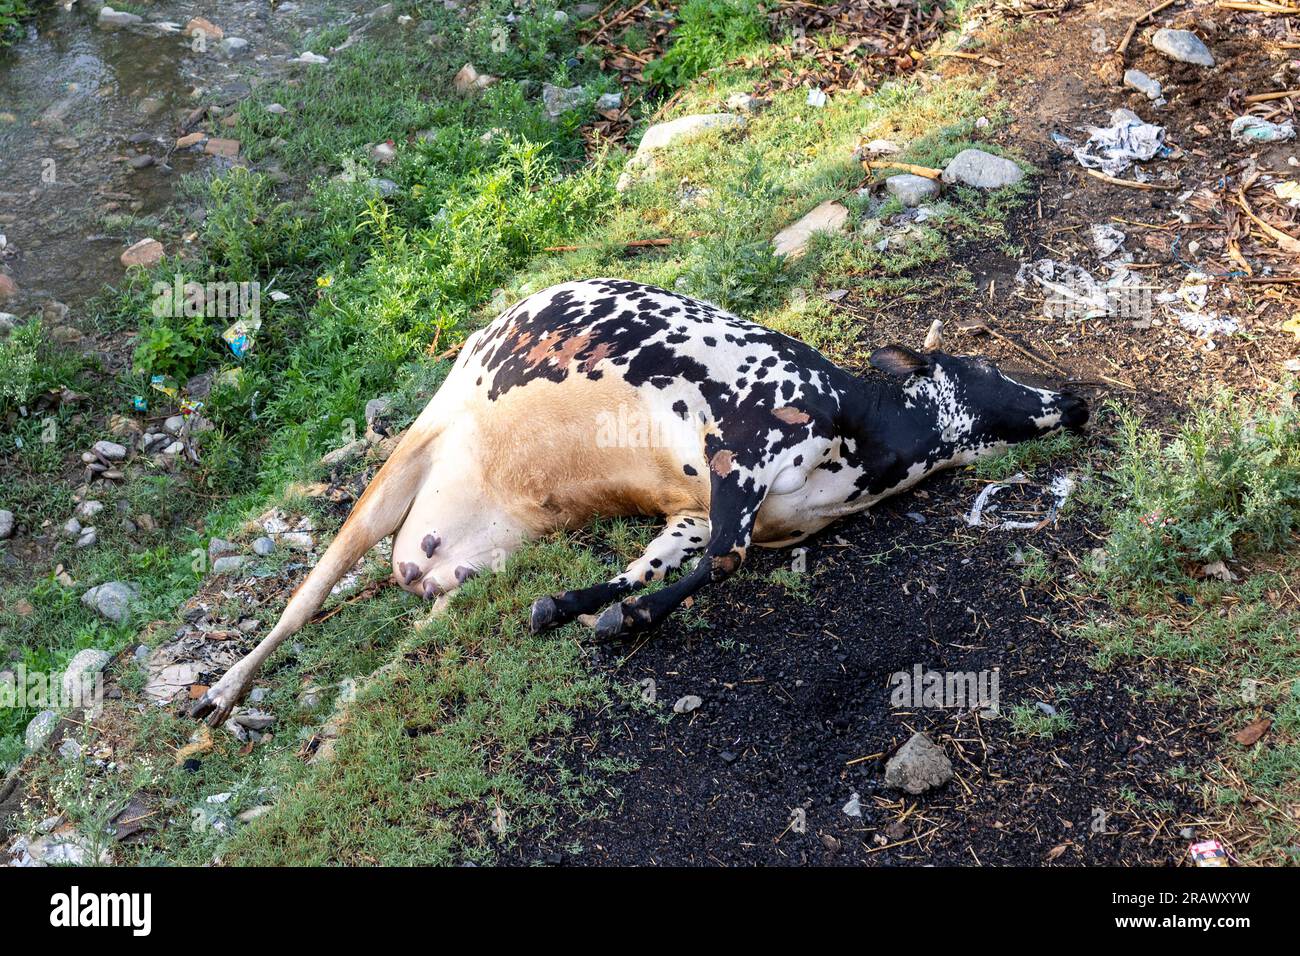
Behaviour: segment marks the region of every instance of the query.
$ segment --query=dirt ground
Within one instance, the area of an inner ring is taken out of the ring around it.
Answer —
[[[699,695],[700,709],[670,718],[627,704],[581,719],[577,760],[610,757],[633,762],[603,818],[574,813],[520,839],[511,862],[556,864],[1185,865],[1189,839],[1205,833],[1196,800],[1198,766],[1211,754],[1216,716],[1148,692],[1156,681],[1181,682],[1155,664],[1100,673],[1087,665],[1090,647],[1071,630],[1087,611],[1042,588],[1023,587],[1014,554],[1019,545],[1043,549],[1056,579],[1066,576],[1098,541],[1087,514],[1077,509],[1048,531],[1012,532],[969,530],[963,520],[980,485],[972,478],[948,476],[828,530],[807,551],[812,581],[806,604],[768,576],[792,560],[786,552],[757,554],[742,575],[701,598],[709,629],[689,629],[678,618],[632,648],[592,648],[593,660],[626,686],[652,680],[659,701]],[[1232,142],[1228,130],[1246,95],[1297,85],[1284,48],[1289,18],[1175,4],[1138,28],[1123,62],[1161,80],[1168,103],[1162,107],[1117,84],[1117,47],[1147,3],[1073,4],[1056,16],[1030,13],[978,52],[1004,65],[953,58],[942,71],[993,73],[1013,119],[996,139],[1037,165],[1036,196],[1011,220],[1010,237],[1026,255],[1080,265],[1105,278],[1089,233],[1094,223],[1120,228],[1151,293],[1177,290],[1192,268],[1212,276],[1208,301],[1240,321],[1240,333],[1206,342],[1184,329],[1157,303],[1149,316],[1045,317],[1041,297],[1014,282],[1020,262],[992,243],[968,248],[957,259],[976,278],[977,296],[871,314],[872,336],[917,344],[934,317],[946,320],[948,350],[990,354],[1006,367],[1069,380],[1097,404],[1111,397],[1167,421],[1221,383],[1252,391],[1282,379],[1297,352],[1295,336],[1278,330],[1300,304],[1295,285],[1262,283],[1264,266],[1288,274],[1295,258],[1252,226],[1236,195],[1254,167],[1286,174],[1296,144],[1247,148]],[[1017,735],[1008,720],[982,721],[969,712],[896,709],[890,703],[890,675],[917,665],[941,671],[999,671],[1002,708],[1040,701],[1072,715],[1074,728],[1049,740]],[[1117,185],[1091,178],[1051,137],[1056,132],[1081,143],[1120,106],[1166,128],[1172,157],[1145,165],[1156,190]],[[884,785],[884,762],[918,729],[955,755],[956,781],[915,799]],[[1170,62],[1151,48],[1148,35],[1157,27],[1197,27],[1219,60],[1212,70]],[[1295,119],[1292,100],[1271,101],[1273,120]],[[1002,337],[960,331],[970,319],[982,320]],[[1246,204],[1273,203],[1263,187],[1244,192]],[[862,817],[841,810],[856,792]]]

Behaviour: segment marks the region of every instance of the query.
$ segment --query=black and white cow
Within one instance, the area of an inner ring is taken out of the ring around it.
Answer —
[[[855,513],[945,467],[964,464],[1023,440],[1086,422],[1087,408],[1081,399],[1012,381],[983,359],[885,346],[871,356],[871,364],[888,375],[863,378],[842,370],[811,347],[698,300],[624,279],[594,279],[558,285],[523,300],[466,341],[451,374],[373,481],[268,636],[197,703],[194,713],[220,724],[243,696],[262,661],[318,609],[334,585],[378,540],[394,534],[393,563],[400,586],[444,605],[452,591],[480,570],[495,568],[522,543],[558,530],[581,528],[597,516],[662,515],[667,524],[639,559],[611,581],[540,599],[531,610],[531,627],[540,631],[601,610],[594,629],[605,638],[655,626],[692,593],[737,571],[751,544],[776,547],[804,540],[841,516]],[[693,567],[671,584],[643,596],[634,592],[699,556]]]

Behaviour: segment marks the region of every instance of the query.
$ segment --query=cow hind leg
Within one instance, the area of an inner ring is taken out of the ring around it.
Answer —
[[[604,583],[538,599],[531,608],[530,629],[535,633],[565,624],[584,614],[589,614],[628,594],[664,577],[704,549],[709,532],[707,519],[696,515],[683,514],[670,517],[664,529],[647,547],[641,557],[631,563],[623,573]]]

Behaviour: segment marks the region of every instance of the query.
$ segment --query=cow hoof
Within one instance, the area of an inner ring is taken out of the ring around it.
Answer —
[[[239,682],[238,677],[231,682],[229,675],[210,688],[189,710],[191,718],[206,721],[210,726],[217,727],[225,723],[233,710],[245,695],[247,687]]]
[[[553,626],[558,612],[558,608],[553,598],[548,596],[540,598],[534,602],[531,609],[529,626],[532,633],[536,634]]]
[[[624,614],[622,602],[611,605],[597,619],[595,623],[595,635],[600,641],[611,640],[624,632],[625,626]]]

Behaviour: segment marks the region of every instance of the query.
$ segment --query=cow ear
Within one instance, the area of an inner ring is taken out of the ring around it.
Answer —
[[[935,364],[931,357],[897,344],[893,344],[875,350],[871,355],[869,361],[873,367],[889,375],[899,378],[904,378],[914,375],[930,375]]]

